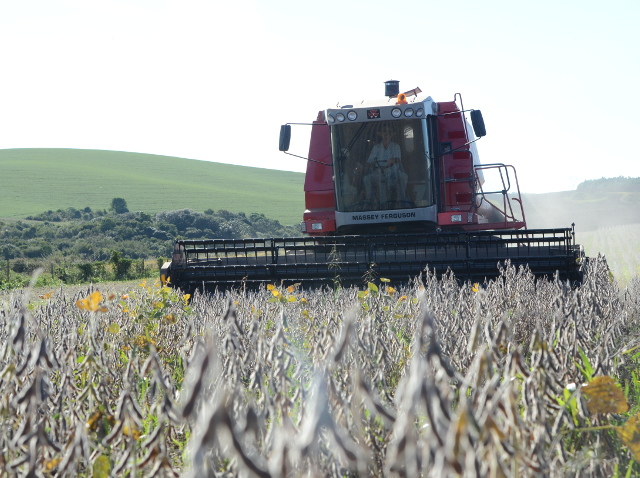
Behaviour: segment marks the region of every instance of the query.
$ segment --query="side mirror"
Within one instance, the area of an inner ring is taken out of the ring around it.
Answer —
[[[479,138],[485,136],[486,136],[486,130],[482,114],[480,110],[474,110],[470,112],[471,120],[475,135]]]
[[[287,124],[285,125],[281,125],[279,143],[279,151],[288,151],[290,145],[291,131],[291,126]]]

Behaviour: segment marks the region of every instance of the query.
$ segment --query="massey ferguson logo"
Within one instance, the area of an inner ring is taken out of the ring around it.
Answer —
[[[369,109],[371,110],[367,110],[367,115],[368,119],[376,119],[380,118],[380,109]]]

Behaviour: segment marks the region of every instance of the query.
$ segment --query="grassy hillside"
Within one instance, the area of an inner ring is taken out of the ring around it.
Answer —
[[[232,212],[261,213],[286,225],[291,225],[301,221],[304,208],[303,174],[238,166],[180,158],[145,154],[91,150],[51,149],[14,149],[0,151],[0,167],[2,182],[0,189],[0,218],[22,218],[52,209],[78,208],[107,209],[114,197],[124,197],[130,210],[154,213],[162,211],[189,208],[197,211],[226,209]]]

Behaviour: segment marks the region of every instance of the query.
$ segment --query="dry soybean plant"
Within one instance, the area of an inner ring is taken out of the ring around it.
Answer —
[[[68,296],[61,290],[37,296],[28,289],[12,293],[0,306],[1,361],[0,392],[0,463],[3,476],[433,476],[622,476],[640,473],[640,371],[640,281],[634,278],[622,292],[612,280],[603,260],[590,261],[583,285],[575,289],[557,280],[537,280],[527,271],[505,266],[499,279],[482,284],[459,284],[452,275],[438,278],[427,272],[408,287],[398,287],[382,278],[363,289],[309,290],[271,285],[259,291],[183,296],[165,287],[142,284],[122,294],[91,287]]]

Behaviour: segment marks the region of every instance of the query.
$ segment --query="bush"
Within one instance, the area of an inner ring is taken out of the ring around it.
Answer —
[[[21,251],[16,245],[12,244],[5,244],[2,248],[2,255],[6,261],[7,260],[18,258],[23,256],[22,252]]]
[[[129,272],[131,268],[133,260],[122,257],[122,253],[118,251],[112,251],[111,257],[109,261],[112,265],[114,273],[114,278],[117,280],[122,280],[128,278]]]
[[[94,271],[94,263],[82,263],[76,265],[80,272],[80,281],[91,281],[94,277],[95,272]]]

